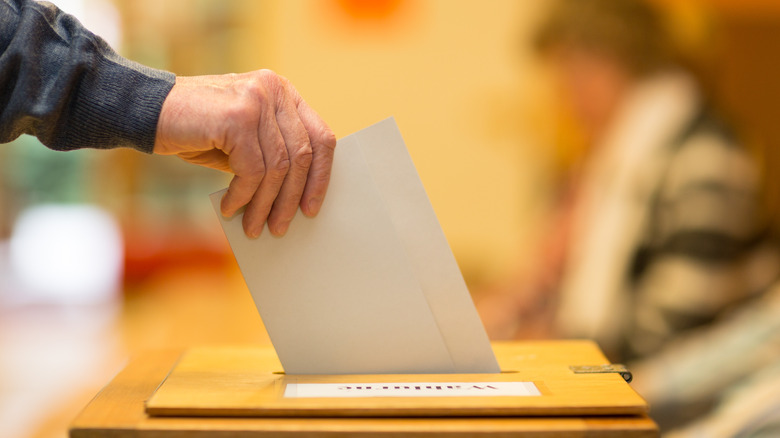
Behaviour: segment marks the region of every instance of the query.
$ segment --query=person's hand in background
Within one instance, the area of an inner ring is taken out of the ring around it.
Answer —
[[[221,202],[221,213],[232,217],[241,207],[246,206],[243,221],[244,232],[251,237],[259,236],[267,220],[271,232],[277,236],[285,233],[299,206],[305,215],[314,217],[319,211],[327,189],[336,141],[334,134],[313,109],[308,106],[288,80],[269,70],[261,70],[247,73],[213,76],[179,77],[163,104],[159,119],[154,148],[155,154],[176,155],[189,162],[236,174]]]

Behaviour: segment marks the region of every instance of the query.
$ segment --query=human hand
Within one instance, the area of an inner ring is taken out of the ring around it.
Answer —
[[[267,220],[271,232],[276,235],[284,235],[299,206],[304,214],[311,217],[319,212],[327,189],[336,142],[333,132],[301,97],[289,81],[268,69],[246,73],[214,76],[179,77],[163,104],[157,128],[154,153],[165,155],[176,155],[189,162],[233,173],[234,177],[221,201],[221,213],[229,218],[245,205],[243,228],[248,237],[259,237]]]

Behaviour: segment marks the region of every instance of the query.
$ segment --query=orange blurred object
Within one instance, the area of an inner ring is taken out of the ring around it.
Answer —
[[[233,255],[226,241],[217,233],[204,234],[202,230],[191,227],[167,228],[151,229],[147,227],[126,227],[124,231],[125,239],[125,253],[124,282],[126,286],[136,285],[157,274],[184,268],[196,270],[225,270],[234,265]]]
[[[360,20],[379,20],[386,19],[392,16],[399,10],[403,0],[336,0],[343,11],[353,18]]]

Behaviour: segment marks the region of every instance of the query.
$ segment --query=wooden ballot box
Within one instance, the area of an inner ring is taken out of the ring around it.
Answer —
[[[150,352],[138,356],[97,395],[74,421],[70,430],[71,438],[106,437],[235,437],[427,436],[446,437],[527,435],[540,437],[579,436],[649,437],[658,435],[657,427],[647,415],[647,404],[627,383],[626,375],[603,366],[609,363],[597,346],[588,340],[493,343],[502,372],[498,374],[358,375],[285,375],[272,347],[204,347],[181,351]]]

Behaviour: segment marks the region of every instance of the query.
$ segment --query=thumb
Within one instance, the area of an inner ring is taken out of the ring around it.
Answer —
[[[228,161],[228,155],[217,149],[213,149],[206,151],[196,151],[180,152],[175,155],[187,162],[231,173],[233,173]]]

